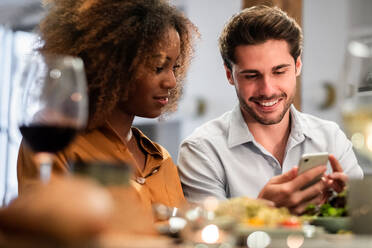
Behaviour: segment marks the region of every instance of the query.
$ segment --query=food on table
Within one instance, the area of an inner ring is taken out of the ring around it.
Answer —
[[[284,207],[280,208],[276,208],[268,205],[267,202],[261,200],[246,198],[248,197],[237,197],[221,202],[218,207],[215,213],[217,217],[222,217],[224,216],[233,218],[240,223],[244,224],[251,227],[267,227],[274,228],[278,227],[289,228],[297,228],[301,227],[302,222],[300,217],[295,216],[290,214],[290,212]]]
[[[346,203],[347,191],[345,190],[337,194],[335,191],[331,197],[330,197],[326,203],[321,205],[322,206],[316,206],[312,204],[310,204],[307,208],[305,212],[305,215],[309,216],[328,217],[343,217],[348,216],[347,207]]]
[[[347,192],[345,189],[343,192],[336,194],[338,193],[333,192],[333,194],[326,203],[321,205],[322,206],[309,205],[305,213],[304,218],[308,218],[308,219],[312,225],[321,226],[330,233],[339,233],[337,234],[346,233],[350,233],[350,219],[348,216],[347,206],[346,202]]]

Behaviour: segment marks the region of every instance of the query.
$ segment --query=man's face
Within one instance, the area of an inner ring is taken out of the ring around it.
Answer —
[[[299,56],[296,63],[290,54],[287,42],[283,40],[269,40],[264,43],[257,45],[240,45],[235,48],[235,55],[236,63],[232,65],[232,71],[225,67],[227,77],[230,83],[235,86],[241,109],[246,122],[257,122],[261,124],[268,125],[279,123],[288,112],[288,110],[294,99],[296,88],[296,76],[300,75],[301,67],[301,60]]]

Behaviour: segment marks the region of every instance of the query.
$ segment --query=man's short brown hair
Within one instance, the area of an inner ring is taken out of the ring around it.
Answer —
[[[277,7],[271,7],[260,5],[245,9],[232,17],[225,26],[219,38],[219,44],[220,52],[226,66],[231,70],[232,68],[232,63],[236,63],[235,56],[234,57],[235,48],[240,45],[254,45],[261,44],[270,39],[279,40],[285,40],[289,46],[291,55],[294,59],[296,61],[301,54],[303,41],[302,31],[300,27],[294,19],[290,17],[283,11]]]

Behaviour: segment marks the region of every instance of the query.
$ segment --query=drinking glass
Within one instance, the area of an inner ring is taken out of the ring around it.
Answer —
[[[65,148],[73,139],[78,131],[84,128],[87,122],[88,108],[86,79],[83,62],[80,58],[60,55],[33,55],[28,58],[23,72],[21,76],[21,109],[18,122],[19,128],[25,142],[33,151],[35,160],[40,169],[40,179],[44,182],[49,181],[52,168],[53,154]]]
[[[349,43],[347,50],[347,54],[345,66],[345,73],[343,77],[345,89],[342,110],[343,123],[347,134],[351,141],[361,163],[361,164],[367,166],[368,171],[372,169],[372,39],[368,40],[354,40]]]

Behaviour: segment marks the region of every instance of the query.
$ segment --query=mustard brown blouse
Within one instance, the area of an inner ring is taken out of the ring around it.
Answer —
[[[168,152],[160,145],[152,141],[136,128],[132,127],[132,131],[146,155],[146,161],[144,170],[140,171],[137,166],[133,166],[134,173],[134,177],[131,181],[131,185],[136,189],[143,204],[146,209],[151,209],[152,204],[159,203],[172,207],[180,207],[185,201],[178,174],[177,168]],[[64,151],[57,153],[53,166],[52,173],[52,180],[55,175],[70,173],[69,161],[76,161],[91,162],[95,161],[116,162],[124,162],[131,165],[135,165],[136,162],[131,153],[126,146],[109,126],[105,126],[89,132],[79,134],[72,143]],[[32,158],[33,153],[22,140],[18,155],[17,170],[19,194],[23,194],[32,183],[39,180],[39,168]]]

